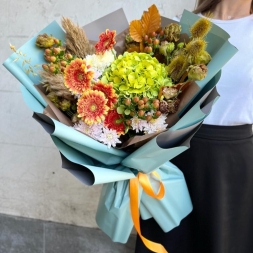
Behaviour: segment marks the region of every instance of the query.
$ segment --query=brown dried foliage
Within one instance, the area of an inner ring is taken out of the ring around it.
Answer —
[[[148,8],[148,11],[145,11],[142,16],[141,20],[143,28],[145,34],[149,34],[153,32],[157,31],[161,24],[161,17],[157,8],[154,4],[152,6]]]
[[[142,16],[141,20],[133,20],[130,24],[129,31],[130,29],[130,34],[134,41],[139,42],[141,42],[143,40],[143,36],[147,34],[147,35],[158,30],[161,24],[161,17],[157,8],[154,4],[152,6],[148,8],[148,11],[145,11]]]
[[[69,18],[63,17],[62,20],[62,26],[64,29],[66,33],[66,44],[67,52],[68,50],[71,54],[75,55],[80,58],[84,58],[88,55],[90,54],[94,54],[95,50],[94,46],[90,43],[83,29],[77,25],[72,22]]]

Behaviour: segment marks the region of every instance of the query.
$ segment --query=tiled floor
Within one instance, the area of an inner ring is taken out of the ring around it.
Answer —
[[[126,244],[113,243],[104,233],[97,229],[80,227],[56,223],[30,219],[10,216],[0,214],[0,253],[134,253],[135,237],[134,235],[130,236],[128,243]]]

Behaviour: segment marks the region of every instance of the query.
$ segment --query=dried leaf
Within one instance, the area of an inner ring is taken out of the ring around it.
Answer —
[[[15,46],[10,43],[9,42],[10,49],[15,52],[16,52],[16,50]]]
[[[19,60],[19,58],[16,58],[12,61],[15,62]]]
[[[142,24],[140,20],[134,20],[130,23],[129,32],[130,30],[130,35],[134,41],[139,42],[141,42],[143,38],[143,31]]]
[[[24,60],[22,63],[22,68],[26,63]]]
[[[161,25],[161,17],[157,8],[156,5],[153,4],[151,7],[149,7],[148,11],[146,11],[143,13],[141,21],[143,28],[144,33],[148,35],[149,34],[158,30]]]
[[[127,52],[140,52],[140,46],[138,45],[130,45],[128,49],[127,48]]]

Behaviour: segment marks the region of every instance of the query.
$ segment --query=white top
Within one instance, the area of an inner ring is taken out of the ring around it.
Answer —
[[[221,77],[216,87],[220,97],[213,107],[212,111],[204,121],[204,124],[217,125],[232,125],[253,124],[253,15],[251,15],[243,18],[231,20],[223,20],[211,19],[212,22],[220,27],[228,33],[231,37],[229,39],[230,43],[236,47],[238,51],[235,55],[222,69]]]

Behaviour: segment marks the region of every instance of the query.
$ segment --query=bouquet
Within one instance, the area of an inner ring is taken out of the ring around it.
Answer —
[[[14,53],[4,63],[5,67],[19,79],[25,101],[34,112],[33,116],[51,136],[61,154],[63,166],[84,183],[90,185],[103,183],[96,219],[99,227],[115,241],[126,242],[134,225],[145,245],[154,252],[166,252],[163,246],[149,241],[141,235],[139,224],[139,211],[143,219],[154,218],[166,233],[177,225],[193,209],[184,179],[181,171],[168,161],[188,148],[190,140],[208,114],[217,96],[214,87],[219,79],[221,67],[236,53],[236,49],[228,42],[229,35],[213,24],[206,18],[200,18],[194,14],[185,11],[179,23],[160,16],[157,7],[153,4],[143,15],[140,20],[134,20],[128,25],[121,9],[81,28],[67,18],[61,19],[65,33],[55,21],[17,51],[11,44]],[[118,20],[117,29],[110,29],[111,20]],[[99,40],[93,39],[99,35]]]

